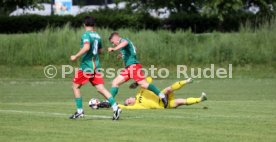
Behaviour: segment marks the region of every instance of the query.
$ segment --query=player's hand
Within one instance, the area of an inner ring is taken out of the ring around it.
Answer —
[[[76,61],[77,60],[77,56],[73,55],[70,57],[71,61]]]
[[[121,53],[117,55],[117,59],[118,59],[122,58],[122,54]]]
[[[108,50],[108,52],[110,52],[114,51],[114,48],[109,47]]]

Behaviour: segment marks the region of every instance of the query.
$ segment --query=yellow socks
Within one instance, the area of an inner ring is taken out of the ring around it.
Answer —
[[[185,86],[186,82],[184,79],[183,81],[181,81],[177,82],[172,85],[171,86],[172,91],[178,90],[184,86]]]
[[[190,105],[195,104],[201,102],[201,98],[187,98],[186,101],[186,105]]]

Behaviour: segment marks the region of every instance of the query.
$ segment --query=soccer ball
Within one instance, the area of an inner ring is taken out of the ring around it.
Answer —
[[[90,100],[88,104],[89,104],[89,108],[90,107],[93,109],[98,109],[98,104],[101,102],[97,99],[94,98],[90,99]]]

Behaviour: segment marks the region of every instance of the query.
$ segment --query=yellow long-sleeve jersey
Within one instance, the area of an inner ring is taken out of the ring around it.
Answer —
[[[159,97],[152,92],[146,89],[142,89],[143,88],[139,89],[139,90],[136,95],[136,101],[134,105],[130,106],[126,106],[119,104],[119,107],[123,109],[164,109],[164,106],[162,102]]]

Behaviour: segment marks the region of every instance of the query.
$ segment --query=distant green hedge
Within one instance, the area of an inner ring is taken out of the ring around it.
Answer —
[[[183,13],[171,14],[170,18],[164,19],[160,19],[152,17],[146,13],[134,13],[130,11],[124,10],[111,10],[107,9],[88,13],[84,13],[76,16],[45,16],[33,15],[13,16],[9,17],[5,16],[0,17],[0,33],[23,33],[34,32],[38,31],[43,30],[48,26],[53,27],[61,27],[68,23],[73,27],[78,28],[82,25],[83,18],[87,15],[91,15],[95,17],[96,21],[96,26],[101,27],[113,29],[115,30],[120,28],[143,29],[149,29],[153,30],[160,29],[166,29],[170,30],[185,29],[183,30],[191,29],[192,32],[200,33],[204,32],[217,31],[222,31],[226,32],[231,31],[238,31],[241,24],[243,24],[247,21],[251,21],[254,25],[254,27],[261,22],[257,21],[255,15],[248,14],[232,15],[225,18],[224,22],[220,22],[218,18],[212,17],[208,17],[202,16],[198,14],[187,14]]]

